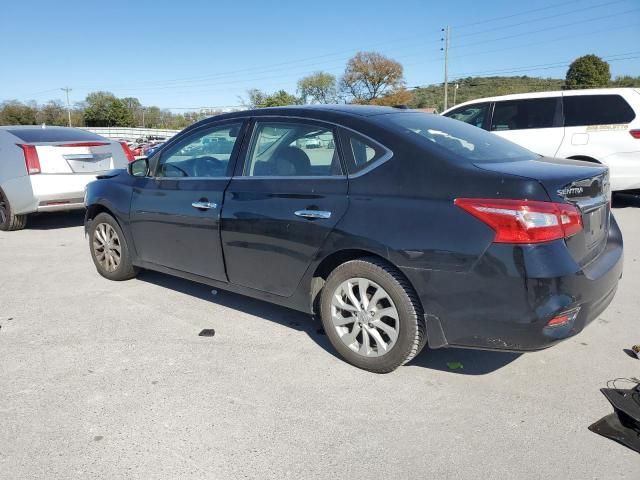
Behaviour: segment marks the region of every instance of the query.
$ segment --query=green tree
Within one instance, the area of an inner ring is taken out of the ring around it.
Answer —
[[[66,106],[59,101],[52,100],[40,107],[38,115],[38,123],[42,123],[49,125],[68,126],[68,116]]]
[[[578,58],[571,63],[566,75],[565,88],[570,89],[585,88],[607,87],[611,79],[609,64],[596,55],[590,54]]]
[[[289,93],[284,90],[280,90],[272,94],[268,94],[258,89],[251,89],[247,91],[248,100],[243,102],[244,105],[250,108],[258,108],[282,106],[301,104],[301,99]]]
[[[298,91],[301,97],[302,102],[306,103],[310,102],[323,104],[334,103],[338,102],[338,97],[336,77],[328,73],[318,71],[308,76],[304,77],[298,81]]]
[[[610,86],[615,87],[640,87],[640,76],[635,77],[628,75],[618,76],[610,82]]]
[[[37,124],[37,105],[28,105],[16,100],[9,100],[0,104],[0,124],[5,125],[33,125]]]
[[[404,88],[403,68],[400,63],[376,52],[359,52],[348,61],[345,71],[340,83],[343,91],[356,103],[370,103],[374,100],[384,96],[392,94]]]
[[[118,126],[129,127],[135,124],[133,115],[125,103],[110,92],[92,92],[85,98],[86,106],[84,110],[84,120],[87,126]]]

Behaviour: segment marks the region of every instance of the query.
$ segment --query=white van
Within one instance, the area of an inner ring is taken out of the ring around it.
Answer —
[[[492,132],[543,156],[578,159],[605,164],[610,168],[611,187],[613,191],[640,189],[640,89],[628,88],[608,88],[604,89],[573,90],[519,94],[479,99],[458,105],[444,112],[445,116],[460,120]]]

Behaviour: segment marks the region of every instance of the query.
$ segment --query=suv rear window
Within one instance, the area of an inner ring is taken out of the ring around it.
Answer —
[[[629,104],[619,95],[577,95],[575,96],[564,96],[563,99],[565,123],[566,127],[581,126],[615,124],[622,124],[632,122],[635,117],[635,113]]]
[[[474,163],[522,160],[528,160],[540,157],[528,150],[498,136],[461,122],[444,117],[417,113],[395,113],[397,114],[381,115],[380,118],[385,118],[400,129],[407,137],[411,137],[423,142],[425,146],[438,149],[448,157],[452,154],[459,159],[467,160]]]
[[[6,130],[10,133],[26,143],[51,142],[95,141],[105,141],[105,138],[85,130],[69,128],[14,128]]]

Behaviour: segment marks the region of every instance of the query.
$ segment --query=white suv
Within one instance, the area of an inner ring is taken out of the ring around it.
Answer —
[[[116,168],[125,168],[134,157],[126,144],[122,144],[83,130],[63,127],[17,126],[1,126],[0,131],[0,230],[18,230],[25,227],[28,213],[58,211],[84,208],[84,191],[87,184],[95,179],[98,174]]]
[[[492,132],[544,156],[576,159],[605,164],[610,168],[611,187],[613,191],[640,189],[640,89],[628,88],[610,88],[604,89],[573,90],[510,95],[473,100],[456,106],[444,112],[445,116],[460,120]]]

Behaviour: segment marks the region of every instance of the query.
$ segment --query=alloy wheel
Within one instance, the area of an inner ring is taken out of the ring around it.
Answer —
[[[379,357],[390,351],[397,341],[400,323],[398,311],[389,294],[378,284],[365,278],[351,278],[340,284],[333,294],[331,308],[331,319],[334,327],[341,341],[354,352],[366,357]]]
[[[106,272],[114,272],[120,264],[122,255],[122,248],[118,234],[112,226],[106,223],[99,223],[95,229],[93,243],[93,249],[96,260]]]
[[[1,192],[0,194],[0,224],[2,224],[6,222],[7,221],[8,213],[7,211],[8,209],[6,201]]]

